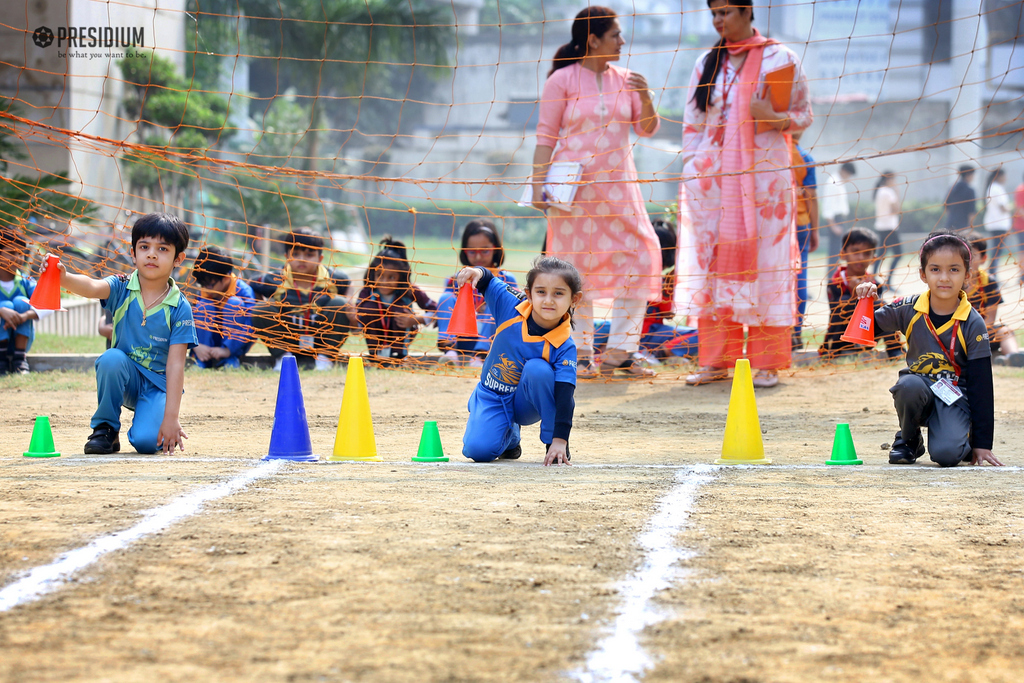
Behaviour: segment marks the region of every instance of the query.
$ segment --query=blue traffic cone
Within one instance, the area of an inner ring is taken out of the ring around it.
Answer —
[[[284,356],[282,366],[269,451],[264,460],[280,459],[305,462],[317,461],[319,459],[313,453],[305,408],[302,395],[296,360],[293,356]]]

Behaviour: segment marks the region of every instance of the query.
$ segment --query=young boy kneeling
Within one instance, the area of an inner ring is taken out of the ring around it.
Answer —
[[[199,287],[199,294],[195,309],[198,345],[191,350],[199,368],[240,367],[241,359],[253,345],[254,339],[251,323],[250,312],[254,302],[254,294],[250,285],[234,276],[234,260],[216,246],[206,246],[198,253],[192,271],[194,280]]]
[[[122,405],[134,411],[133,423],[126,436],[138,453],[173,452],[176,446],[184,450],[183,440],[187,437],[179,422],[179,411],[183,389],[185,360],[188,350],[197,343],[191,306],[169,274],[184,261],[189,238],[187,229],[181,220],[169,214],[153,213],[141,217],[132,228],[132,255],[136,268],[129,277],[114,275],[101,279],[70,273],[58,262],[62,287],[85,298],[100,299],[104,309],[113,313],[112,345],[96,361],[98,405],[91,422],[92,432],[83,451],[88,454],[107,454],[119,451],[120,416]]]

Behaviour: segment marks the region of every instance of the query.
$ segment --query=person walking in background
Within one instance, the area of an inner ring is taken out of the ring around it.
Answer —
[[[895,174],[891,171],[884,171],[880,176],[874,191],[875,218],[874,229],[880,240],[880,251],[878,255],[878,269],[877,273],[886,285],[891,287],[891,276],[903,254],[902,244],[898,232],[901,213],[901,203],[900,198],[894,187],[895,181]],[[885,267],[886,255],[892,253],[892,258],[887,272]]]
[[[960,165],[958,172],[958,179],[951,188],[944,202],[945,220],[946,227],[951,230],[966,230],[972,227],[977,210],[976,205],[976,195],[971,185],[974,179],[975,169],[971,164]]]
[[[851,161],[841,164],[838,176],[826,173],[827,182],[819,185],[818,195],[821,208],[821,217],[827,229],[828,245],[828,264],[830,273],[838,263],[844,235],[852,226],[852,214],[849,196],[850,181],[856,174],[856,167]]]
[[[1016,261],[1018,266],[1020,283],[1024,286],[1024,261],[1021,257],[1024,252],[1024,181],[1015,189],[1014,198],[1014,207],[1012,225],[1012,231],[1016,237],[1017,241],[1017,252]],[[1007,251],[1011,251],[1011,247],[1007,245]]]
[[[709,0],[714,24],[722,39],[698,60],[690,79],[690,95],[684,115],[683,142],[684,180],[680,185],[681,254],[684,260],[677,285],[683,315],[698,315],[698,371],[686,378],[689,385],[724,379],[737,358],[748,357],[755,372],[754,386],[768,387],[778,384],[778,370],[791,366],[792,329],[796,321],[796,283],[800,260],[796,237],[794,177],[786,134],[805,129],[813,122],[807,80],[795,52],[765,37],[753,27],[754,10],[749,0]],[[789,110],[777,112],[763,86],[769,73],[792,69]],[[746,332],[748,352],[742,356]]]
[[[590,377],[617,370],[643,376],[655,374],[638,363],[636,357],[647,303],[661,299],[661,247],[645,208],[632,153],[630,127],[641,137],[653,136],[660,124],[645,77],[610,63],[619,60],[624,39],[614,10],[594,5],[578,13],[572,25],[571,41],[558,49],[542,93],[533,168],[532,206],[548,214],[546,253],[572,263],[582,275],[584,297],[575,312],[577,328],[573,333],[579,352],[579,377]],[[545,178],[552,161],[581,163],[581,184],[570,210],[550,207],[542,190]],[[594,327],[593,300],[599,298],[613,298],[609,339],[599,370],[594,361]]]
[[[797,200],[797,236],[800,253],[800,269],[797,282],[797,295],[798,315],[793,334],[793,350],[797,351],[803,348],[802,335],[803,322],[809,298],[807,271],[809,254],[819,247],[819,211],[816,187],[817,181],[813,157],[798,144],[803,131],[795,131],[793,135],[792,161]]]
[[[989,265],[990,275],[994,277],[998,274],[999,259],[1004,251],[1010,252],[1010,248],[1006,241],[1010,232],[1013,213],[1013,204],[1012,199],[1005,186],[1006,174],[1003,168],[999,166],[990,173],[987,181],[984,226],[989,238],[991,247]]]

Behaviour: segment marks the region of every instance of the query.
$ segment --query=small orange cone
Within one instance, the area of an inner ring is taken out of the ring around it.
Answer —
[[[475,304],[472,284],[467,282],[460,287],[454,307],[448,324],[447,333],[455,336],[474,337],[478,336],[478,331]]]
[[[57,266],[58,257],[51,254],[47,256],[47,262],[29,302],[32,307],[38,310],[61,310],[60,285],[60,272]]]
[[[877,343],[875,338],[873,314],[874,309],[872,297],[864,297],[859,300],[845,332],[840,339],[844,341],[874,347]]]

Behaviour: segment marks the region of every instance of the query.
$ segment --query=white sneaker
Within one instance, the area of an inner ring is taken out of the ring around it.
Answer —
[[[276,360],[273,368],[275,372],[281,372],[283,364],[285,358],[289,357],[293,357],[293,354],[289,353],[285,353]]]
[[[317,355],[315,359],[315,371],[327,371],[333,369],[334,363],[327,357],[323,355]]]
[[[472,368],[476,368],[478,369],[484,367],[484,361],[477,356],[473,356],[467,363],[468,367]]]
[[[656,356],[648,351],[641,349],[633,354],[634,359],[636,359],[645,362],[650,365],[655,366],[663,364]]]
[[[458,352],[453,349],[450,349],[440,356],[438,360],[438,365],[449,364],[458,365],[459,357]]]
[[[778,385],[779,381],[778,371],[772,371],[758,370],[755,374],[752,380],[753,387],[764,388],[770,388]]]

